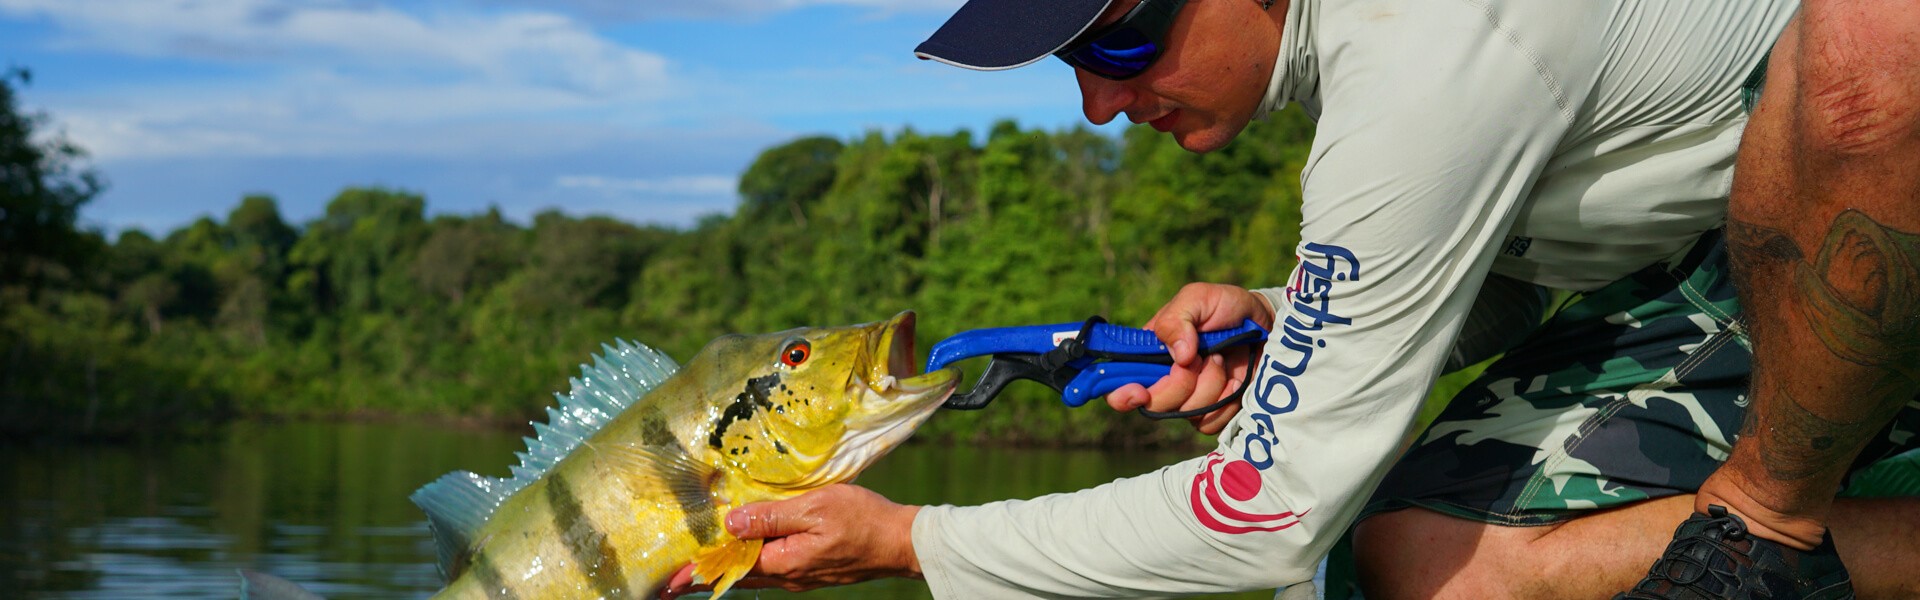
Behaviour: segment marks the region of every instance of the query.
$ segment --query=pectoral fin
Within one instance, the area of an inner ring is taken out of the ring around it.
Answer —
[[[687,528],[702,548],[693,560],[695,581],[714,586],[713,599],[717,600],[753,567],[763,544],[762,540],[739,540],[726,533],[720,523],[727,507],[713,494],[713,480],[719,475],[713,468],[689,456],[680,448],[624,445],[607,447],[609,455],[624,462],[627,471],[638,476],[629,480],[636,498],[671,504],[680,510]]]
[[[688,455],[679,447],[616,445],[604,447],[605,455],[616,461],[635,502],[664,507],[680,514],[685,526],[697,543],[704,547],[713,544],[723,532],[719,522],[724,510],[713,492],[713,483],[718,474],[713,468]]]
[[[713,587],[713,600],[718,600],[754,566],[764,541],[758,539],[750,540],[731,539],[718,545],[703,548],[694,560],[694,576],[697,582],[710,583]]]

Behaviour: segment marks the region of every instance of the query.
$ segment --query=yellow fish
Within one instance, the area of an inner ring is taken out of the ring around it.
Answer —
[[[660,351],[624,342],[609,348],[572,385],[529,444],[511,478],[497,479],[454,471],[412,494],[412,500],[426,511],[437,543],[441,571],[452,581],[435,598],[650,598],[680,567],[693,562],[696,579],[715,585],[716,599],[751,569],[762,542],[733,538],[722,525],[727,511],[744,503],[788,498],[824,485],[847,481],[907,438],[954,390],[960,374],[952,368],[918,375],[913,346],[914,315],[907,311],[886,322],[838,328],[799,329],[757,336],[730,335],[711,342],[681,369]],[[245,572],[242,597],[273,597],[285,581]]]

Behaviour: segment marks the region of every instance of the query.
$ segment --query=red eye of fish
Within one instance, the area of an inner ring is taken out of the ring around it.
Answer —
[[[804,341],[791,343],[783,352],[781,358],[783,364],[790,367],[796,367],[805,362],[810,357],[810,344]]]

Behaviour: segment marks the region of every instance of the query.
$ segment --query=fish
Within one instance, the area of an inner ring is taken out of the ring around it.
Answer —
[[[961,376],[954,367],[918,374],[913,341],[915,314],[908,310],[887,321],[845,327],[796,329],[761,335],[727,335],[710,342],[682,367],[662,352],[624,340],[607,347],[558,398],[506,479],[459,471],[450,473],[417,490],[410,498],[425,511],[446,585],[434,598],[650,598],[685,564],[720,598],[753,567],[763,542],[734,538],[723,525],[727,511],[747,503],[790,498],[819,487],[848,481],[910,436],[953,392]],[[244,571],[243,598],[271,598],[284,580]]]

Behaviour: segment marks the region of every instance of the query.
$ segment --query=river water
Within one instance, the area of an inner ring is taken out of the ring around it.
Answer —
[[[237,594],[236,568],[249,568],[286,577],[327,598],[422,598],[441,587],[430,537],[421,513],[406,498],[414,489],[456,468],[501,477],[523,445],[516,433],[415,423],[238,423],[198,439],[106,445],[9,446],[0,457],[0,596],[8,598],[234,598]],[[1074,450],[981,448],[955,445],[908,444],[878,462],[859,481],[900,502],[968,504],[1078,489],[1141,473],[1184,457],[1177,454]],[[777,591],[740,593],[739,598],[931,598],[921,582],[895,579],[795,595]],[[1271,598],[1269,591],[1216,598]]]

